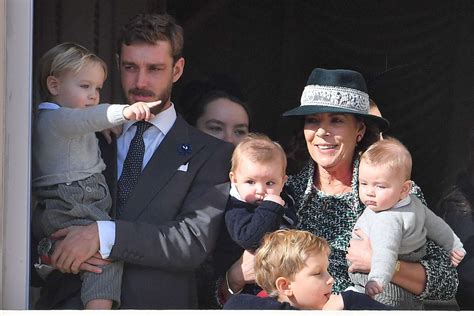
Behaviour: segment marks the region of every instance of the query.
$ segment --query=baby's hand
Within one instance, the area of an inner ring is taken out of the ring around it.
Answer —
[[[383,292],[383,289],[381,285],[379,285],[376,281],[370,280],[372,281],[368,281],[365,286],[365,293],[370,296],[372,297]]]
[[[133,120],[138,121],[143,120],[148,121],[155,116],[151,113],[150,108],[152,108],[157,105],[161,104],[161,100],[158,101],[152,102],[137,102],[131,105],[124,108],[123,112],[123,116],[128,120]]]
[[[459,265],[459,264],[463,259],[466,253],[460,250],[453,250],[450,255],[450,258],[453,266],[456,267]]]
[[[266,201],[272,201],[281,205],[282,206],[286,205],[285,204],[284,200],[280,197],[282,196],[271,194],[267,194],[264,198],[263,200]]]

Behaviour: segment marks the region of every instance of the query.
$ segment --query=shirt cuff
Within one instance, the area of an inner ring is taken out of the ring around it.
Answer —
[[[97,221],[99,237],[100,247],[99,252],[103,259],[107,259],[110,255],[110,254],[115,242],[115,222],[111,221]]]

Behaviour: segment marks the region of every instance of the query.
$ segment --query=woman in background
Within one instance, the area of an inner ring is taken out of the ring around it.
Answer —
[[[461,310],[474,310],[474,213],[474,127],[469,133],[467,168],[460,173],[455,184],[448,191],[440,201],[438,205],[438,213],[451,227],[459,237],[463,243],[467,253],[464,259],[458,267],[459,285],[456,295],[456,300]]]
[[[249,133],[250,121],[249,109],[242,99],[241,93],[229,84],[225,84],[226,80],[219,80],[220,84],[214,83],[217,80],[210,80],[206,82],[196,81],[189,83],[180,102],[183,109],[183,116],[189,124],[208,134],[236,145]]]

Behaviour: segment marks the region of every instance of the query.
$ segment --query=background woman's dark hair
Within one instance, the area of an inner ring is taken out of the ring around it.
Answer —
[[[468,150],[467,167],[467,171],[470,176],[471,183],[474,187],[474,129],[473,127],[470,131],[469,135],[468,144]]]
[[[186,121],[191,125],[196,126],[197,121],[204,113],[208,104],[218,99],[227,99],[242,106],[242,107],[246,112],[249,117],[250,122],[250,117],[248,108],[246,104],[238,98],[224,91],[220,90],[212,90],[202,96],[194,105],[187,108],[183,115]]]
[[[236,82],[228,76],[223,74],[215,74],[205,81],[195,80],[188,83],[184,89],[179,101],[179,110],[187,122],[191,125],[195,126],[198,119],[204,114],[206,106],[211,102],[220,98],[227,99],[242,106],[246,112],[249,118],[249,125],[251,125],[252,119],[251,113],[249,108],[245,101],[243,94]]]
[[[474,220],[474,127],[470,131],[468,139],[468,152],[466,169],[460,172],[457,177],[455,184],[444,190],[442,197],[439,201],[437,207],[437,213],[445,219],[449,223],[454,221],[457,214],[471,214]]]

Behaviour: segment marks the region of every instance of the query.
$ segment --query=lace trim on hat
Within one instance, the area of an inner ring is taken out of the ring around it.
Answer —
[[[304,90],[301,99],[301,106],[312,105],[325,106],[338,107],[358,111],[364,114],[367,114],[369,109],[369,96],[364,92],[354,89],[342,87],[313,85],[307,85]]]

